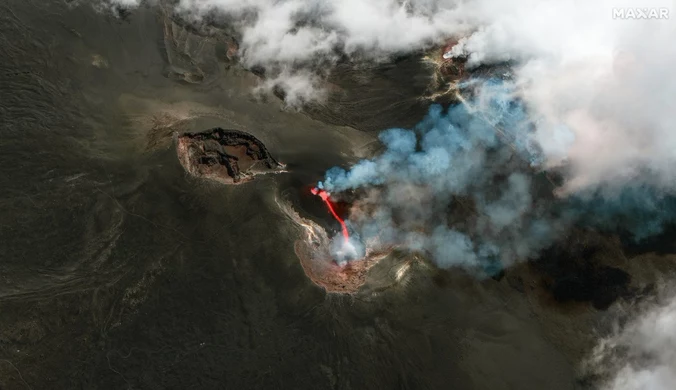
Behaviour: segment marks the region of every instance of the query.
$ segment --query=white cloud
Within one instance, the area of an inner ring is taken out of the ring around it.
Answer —
[[[604,183],[616,184],[640,178],[653,184],[676,190],[676,152],[676,132],[672,131],[672,113],[676,112],[676,79],[672,75],[676,62],[676,23],[672,20],[622,20],[613,18],[613,7],[660,7],[676,11],[675,0],[408,0],[180,0],[177,10],[199,18],[213,11],[233,16],[241,35],[240,54],[245,65],[262,65],[272,79],[264,85],[287,85],[290,89],[289,98],[298,101],[320,98],[326,94],[311,89],[322,88],[317,76],[331,67],[337,51],[380,59],[388,54],[419,49],[454,35],[464,37],[454,49],[454,53],[468,55],[470,66],[508,60],[516,61],[516,81],[522,96],[533,114],[541,119],[535,139],[545,152],[547,167],[567,166],[571,176],[562,192],[570,192]],[[139,0],[115,0],[131,5]]]
[[[320,87],[321,83],[318,77],[311,73],[302,71],[294,72],[285,69],[275,76],[265,79],[256,89],[256,93],[268,93],[272,91],[276,88],[281,89],[284,93],[284,99],[287,104],[292,107],[299,107],[304,103],[311,101],[320,101],[325,99],[325,90]]]
[[[114,4],[119,5],[125,7],[136,7],[140,6],[143,0],[111,0],[108,2]]]
[[[331,49],[340,45],[347,54],[360,50],[376,54],[405,50],[414,50],[438,40],[458,30],[458,21],[453,19],[463,14],[456,12],[456,1],[415,0],[407,2],[389,0],[341,0],[329,2],[317,0],[287,0],[283,1],[261,0],[181,0],[179,9],[195,16],[202,16],[210,12],[219,12],[232,15],[241,15],[247,12],[258,15],[244,23],[242,50],[252,59],[259,61],[269,61],[273,59],[272,54],[284,55],[283,61],[306,59],[319,54],[325,54]],[[297,25],[302,18],[303,24]]]
[[[123,6],[136,6],[140,5],[141,1],[142,0],[115,0],[115,2]]]
[[[592,370],[609,377],[601,386],[601,390],[670,390],[676,388],[676,298],[672,297],[669,301],[639,314],[618,332],[610,337],[601,341],[597,347],[589,363]]]

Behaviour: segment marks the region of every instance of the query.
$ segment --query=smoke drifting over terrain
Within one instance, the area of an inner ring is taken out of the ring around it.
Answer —
[[[337,168],[330,170],[321,186],[332,194],[355,189],[367,189],[367,195],[359,199],[349,220],[364,239],[375,239],[385,246],[396,244],[403,248],[426,251],[440,267],[459,265],[490,267],[492,262],[501,261],[508,265],[520,258],[528,258],[550,243],[557,228],[550,223],[552,209],[540,207],[531,194],[534,185],[532,168],[528,162],[537,160],[539,154],[527,140],[530,129],[522,105],[505,100],[509,93],[500,82],[496,81],[481,87],[482,107],[477,109],[492,116],[473,115],[464,104],[444,112],[440,106],[435,106],[415,130],[392,129],[382,133],[380,138],[387,148],[384,153],[372,160],[363,160],[348,171]]]
[[[347,0],[332,2],[309,0],[272,1],[268,0],[179,0],[174,9],[186,18],[198,20],[207,15],[222,15],[230,19],[241,36],[240,49],[241,61],[248,66],[261,66],[268,70],[269,79],[262,88],[280,87],[286,90],[289,104],[324,98],[320,80],[341,55],[378,60],[440,44],[446,38],[462,38],[453,49],[454,55],[468,57],[468,67],[507,61],[514,63],[514,92],[538,121],[533,138],[542,150],[545,166],[549,168],[565,166],[568,172],[562,194],[590,187],[611,186],[637,180],[662,189],[673,190],[676,182],[671,166],[676,162],[673,153],[676,137],[671,130],[670,116],[676,109],[676,80],[669,74],[676,64],[676,48],[671,42],[676,33],[676,25],[669,19],[626,20],[613,18],[613,9],[620,7],[660,7],[675,10],[673,0],[607,0],[592,2],[573,0],[512,0],[501,2],[490,0],[415,0],[404,2],[393,0]],[[141,0],[113,0],[125,6],[140,4]]]
[[[387,150],[373,159],[363,161],[348,170],[329,170],[322,184],[334,197],[354,189],[360,194],[347,223],[361,241],[425,252],[441,267],[464,266],[488,274],[517,261],[532,258],[563,235],[573,224],[633,233],[638,240],[655,234],[674,216],[676,184],[676,133],[673,129],[673,115],[676,111],[676,45],[676,25],[671,19],[613,19],[613,8],[666,8],[676,12],[676,4],[670,0],[507,0],[410,0],[346,0],[330,2],[311,0],[181,0],[175,10],[196,20],[210,13],[230,16],[241,36],[240,55],[245,66],[263,66],[268,72],[267,88],[282,86],[291,104],[322,98],[321,79],[340,57],[378,60],[439,45],[447,38],[460,39],[451,54],[467,58],[469,67],[506,62],[513,64],[510,79],[473,80],[472,86],[461,86],[460,93],[469,93],[468,104],[451,107],[448,111],[435,106],[415,130],[389,129],[379,136]],[[671,356],[657,359],[658,370],[623,369],[615,388],[647,388],[635,384],[655,373],[663,388],[674,388],[674,363]],[[673,316],[673,309],[655,311],[654,321],[669,321]],[[636,338],[638,344],[652,345],[648,337]],[[543,172],[554,172],[556,184]],[[641,324],[633,334],[642,335]]]
[[[595,350],[589,363],[592,370],[598,369],[598,374],[606,375],[610,372],[610,378],[602,386],[602,390],[662,390],[673,389],[676,382],[676,340],[676,300],[672,298],[651,308],[637,318],[632,320],[613,335],[601,341]]]
[[[537,131],[536,121],[528,116],[524,105],[513,97],[513,83],[487,79],[475,92],[476,97],[470,102],[452,107],[446,112],[439,106],[433,106],[428,116],[413,130],[389,129],[379,136],[387,150],[374,159],[361,161],[347,171],[340,168],[330,169],[320,186],[333,194],[356,190],[364,192],[353,208],[349,219],[354,230],[363,238],[384,246],[396,245],[409,250],[427,252],[440,267],[465,266],[490,274],[519,260],[529,260],[562,236],[573,223],[633,235],[637,240],[662,232],[663,223],[675,215],[673,197],[650,187],[637,185],[618,187],[611,193],[603,189],[591,189],[562,197],[553,194],[557,188],[548,174],[544,173],[544,155],[534,136]],[[557,171],[556,176],[566,175]]]

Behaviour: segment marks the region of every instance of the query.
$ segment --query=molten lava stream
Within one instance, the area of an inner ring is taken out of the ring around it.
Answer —
[[[345,241],[346,245],[349,241],[349,234],[345,222],[339,217],[334,208],[334,207],[329,198],[329,194],[323,189],[319,189],[315,187],[311,189],[312,194],[317,195],[322,199],[335,219],[340,223]]]

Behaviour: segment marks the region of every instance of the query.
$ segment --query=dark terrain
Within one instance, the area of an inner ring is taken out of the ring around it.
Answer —
[[[316,219],[326,228],[336,228],[319,199],[305,193],[333,165],[348,165],[373,150],[377,129],[416,124],[424,114],[434,70],[412,57],[365,69],[339,68],[330,81],[339,87],[328,107],[308,107],[308,113],[285,111],[273,95],[265,102],[250,97],[259,77],[236,63],[237,37],[220,24],[194,29],[156,8],[146,7],[116,15],[96,12],[87,4],[9,0],[0,4],[0,187],[0,389],[492,389],[584,389],[577,367],[597,339],[598,324],[613,316],[618,305],[649,294],[655,275],[672,272],[672,257],[644,248],[629,253],[617,237],[587,234],[569,237],[535,262],[507,269],[501,278],[479,280],[459,270],[442,271],[404,256],[391,256],[370,270],[364,290],[353,296],[328,293],[308,279],[292,247],[302,233],[280,210],[276,199],[288,200],[304,217]],[[288,173],[262,176],[244,186],[227,186],[187,175],[177,157],[173,133],[204,142],[204,129],[215,129],[218,146],[209,150],[237,174],[226,146],[243,145],[237,161],[252,159],[274,167],[272,155],[287,164]],[[395,284],[392,275],[407,260],[413,265]]]

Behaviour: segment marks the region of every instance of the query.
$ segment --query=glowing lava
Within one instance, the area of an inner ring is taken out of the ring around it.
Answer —
[[[349,234],[345,223],[343,219],[341,219],[335,211],[330,199],[329,198],[329,194],[325,190],[321,189],[315,187],[311,189],[312,194],[317,195],[324,201],[327,206],[329,210],[336,220],[340,223],[345,241],[347,245],[349,242]]]

